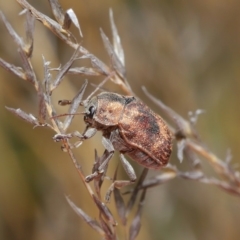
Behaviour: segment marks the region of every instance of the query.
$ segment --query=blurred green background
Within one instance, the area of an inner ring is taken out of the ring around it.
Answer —
[[[112,8],[125,53],[128,80],[137,95],[157,112],[161,113],[159,109],[151,103],[141,91],[141,86],[145,85],[151,93],[186,118],[188,111],[203,109],[207,112],[200,117],[197,126],[201,137],[208,147],[224,160],[228,149],[232,151],[234,165],[239,165],[240,149],[239,131],[240,115],[239,107],[240,93],[240,1],[234,0],[175,0],[169,1],[111,0],[61,0],[61,4],[64,9],[73,8],[79,19],[84,37],[81,44],[109,65],[110,61],[103,46],[99,30],[100,26],[110,38],[109,8]],[[5,106],[22,109],[37,115],[37,98],[32,86],[0,68],[0,177],[0,239],[16,240],[25,239],[44,240],[57,239],[101,239],[82,219],[76,215],[67,203],[64,195],[70,196],[73,201],[93,217],[98,217],[96,209],[85,190],[81,181],[68,156],[60,150],[60,145],[52,141],[53,132],[44,128],[34,128],[6,111]],[[137,239],[167,240],[236,240],[240,239],[240,199],[215,187],[180,179],[176,179],[164,185],[149,190],[144,208],[141,231]],[[67,61],[73,52],[38,22],[36,22],[33,62],[38,78],[43,79],[42,55],[51,63],[51,67],[57,67]],[[15,45],[1,21],[0,24],[0,57],[21,67],[21,62]],[[100,133],[75,151],[85,172],[90,173],[94,157],[94,147],[101,152]],[[24,37],[24,16],[17,16],[21,9],[15,0],[0,1],[0,8],[18,33]],[[56,92],[53,97],[57,110],[64,113],[67,109],[57,107],[57,101],[64,98],[71,99],[80,87],[84,78],[69,75],[62,85]],[[37,1],[28,1],[42,12],[53,17],[47,0]],[[81,131],[85,128],[81,117],[76,117],[72,129]],[[118,161],[117,152],[110,165],[114,168]],[[109,85],[107,89],[120,92],[116,86]],[[175,152],[171,158],[171,162],[177,163]],[[206,168],[210,176],[214,175],[206,163]],[[89,78],[90,81],[97,83],[98,80]],[[134,165],[136,170],[140,171],[141,167]],[[73,32],[78,32],[72,27]]]

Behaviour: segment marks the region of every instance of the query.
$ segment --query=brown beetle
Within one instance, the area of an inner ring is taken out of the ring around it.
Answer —
[[[126,171],[130,178],[130,181],[115,181],[107,195],[107,199],[114,187],[121,187],[130,184],[136,180],[136,176],[134,170],[124,157],[123,154],[125,154],[143,166],[150,169],[158,169],[167,164],[172,150],[172,139],[171,134],[167,126],[164,122],[161,117],[156,114],[148,107],[143,103],[134,97],[124,96],[115,93],[103,92],[98,95],[83,103],[85,110],[84,120],[87,125],[86,129],[82,136],[85,140],[91,137],[98,131],[102,131],[103,135],[103,144],[106,150],[105,153],[105,158],[103,162],[94,173],[86,177],[86,181],[90,181],[101,173],[111,158],[115,149],[121,153],[120,158]]]
[[[102,131],[103,135],[102,142],[106,150],[104,153],[99,166],[95,167],[92,174],[86,177],[86,181],[88,182],[97,177],[104,172],[109,162],[113,155],[115,150],[120,151],[120,159],[126,172],[131,180],[126,181],[120,180],[114,181],[106,195],[106,200],[108,201],[111,193],[114,189],[114,187],[120,188],[133,183],[136,179],[136,175],[134,170],[127,160],[125,159],[124,154],[128,155],[134,160],[146,168],[153,169],[159,169],[167,164],[172,150],[172,136],[167,126],[164,122],[161,117],[156,114],[142,102],[131,96],[123,96],[115,93],[103,92],[91,98],[93,92],[85,101],[81,102],[85,109],[84,116],[84,120],[86,124],[86,128],[83,134],[78,133],[67,135],[69,137],[76,136],[82,140],[91,138],[98,131]],[[64,135],[55,135],[55,140],[61,139]]]

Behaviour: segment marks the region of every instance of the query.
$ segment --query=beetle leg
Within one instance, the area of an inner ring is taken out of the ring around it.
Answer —
[[[128,185],[129,185],[133,184],[136,180],[136,178],[137,178],[134,170],[130,163],[127,160],[122,153],[121,155],[120,153],[120,159],[122,163],[123,167],[130,179],[131,180],[117,180],[112,183],[107,192],[105,198],[106,202],[109,202],[111,194],[114,190],[114,188],[118,188],[119,189]]]
[[[76,131],[72,133],[65,134],[63,133],[55,134],[55,137],[54,135],[53,140],[57,142],[64,139],[69,139],[73,137],[76,137],[81,139],[82,140],[88,139],[92,137],[96,134],[97,130],[98,129],[87,127],[84,132],[83,134],[82,134],[77,131]]]
[[[72,135],[75,137],[79,138],[81,140],[79,141],[75,143],[74,142],[74,147],[76,148],[80,146],[82,144],[82,140],[88,139],[92,137],[96,134],[97,130],[94,128],[89,128],[87,127],[84,132],[83,134],[82,134],[77,131],[75,131]]]
[[[88,139],[92,137],[96,134],[97,130],[98,129],[94,128],[87,127],[84,132],[82,136],[81,133],[79,136],[75,135],[75,136],[80,138],[81,139]]]
[[[91,181],[95,178],[97,177],[105,171],[106,167],[108,164],[114,153],[114,148],[110,140],[104,137],[103,136],[102,141],[103,145],[106,150],[104,153],[107,156],[103,160],[101,164],[98,168],[98,169],[93,172],[92,174],[88,175],[85,179],[86,182],[90,182]]]
[[[76,148],[81,145],[82,141],[83,140],[88,139],[94,136],[97,131],[95,128],[91,128],[87,127],[84,132],[83,134],[82,134],[77,131],[73,132],[74,133],[62,134],[56,134],[53,138],[54,141],[57,142],[58,142],[65,139],[71,139],[72,137],[76,137],[80,139],[81,140],[77,142],[73,145],[71,145],[71,148]]]
[[[122,153],[121,155],[120,153],[120,159],[122,163],[124,169],[129,177],[131,182],[135,182],[136,178],[137,178],[134,170],[132,166],[127,160]]]

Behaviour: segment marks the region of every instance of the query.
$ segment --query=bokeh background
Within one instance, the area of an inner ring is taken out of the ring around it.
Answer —
[[[188,113],[197,109],[205,109],[205,114],[201,115],[197,125],[200,135],[208,148],[224,159],[229,148],[233,157],[232,163],[238,166],[240,154],[239,126],[240,120],[239,102],[240,96],[240,0],[180,0],[176,1],[104,0],[61,0],[61,4],[64,9],[73,8],[79,19],[84,37],[82,41],[82,45],[109,65],[110,61],[103,46],[99,30],[100,26],[110,38],[109,8],[113,9],[115,19],[125,52],[127,77],[135,93],[157,112],[161,113],[159,109],[151,103],[141,91],[141,86],[145,85],[151,93],[186,118]],[[82,219],[75,214],[66,201],[65,195],[70,196],[73,201],[93,217],[98,217],[96,209],[85,190],[68,156],[60,150],[60,145],[52,141],[53,132],[44,128],[34,128],[6,111],[5,106],[19,108],[37,115],[37,98],[33,88],[29,84],[0,68],[0,239],[16,240],[25,239],[44,240],[57,239],[101,239]],[[167,240],[240,240],[240,199],[215,187],[181,179],[176,179],[168,183],[148,191],[142,219],[142,227],[138,239]],[[38,78],[43,79],[42,55],[55,67],[65,63],[74,51],[62,43],[48,30],[36,21],[33,62]],[[17,65],[22,65],[15,45],[2,22],[0,22],[0,57]],[[0,1],[0,9],[20,35],[24,37],[24,17],[17,14],[22,10],[15,0]],[[95,148],[102,152],[99,134],[84,144],[76,153],[85,172],[90,174]],[[67,112],[66,108],[59,108],[56,103],[60,99],[71,99],[80,87],[84,78],[69,75],[53,97],[57,108],[61,112]],[[42,12],[53,17],[47,0],[37,1],[28,1]],[[73,130],[83,131],[84,126],[80,116],[73,125]],[[106,87],[111,91],[122,92],[116,86],[110,84]],[[111,163],[112,169],[116,166],[118,159],[117,152]],[[209,166],[204,164],[208,176],[214,175]],[[177,163],[175,152],[171,158],[172,163]],[[99,79],[88,78],[92,82],[98,83]],[[141,167],[134,165],[136,171],[140,173]],[[119,239],[123,239],[120,226]],[[93,89],[90,85],[88,91]]]

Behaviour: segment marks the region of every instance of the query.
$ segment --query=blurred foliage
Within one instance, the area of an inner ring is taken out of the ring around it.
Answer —
[[[103,29],[107,35],[111,36],[108,12],[112,8],[125,53],[128,80],[137,95],[158,113],[158,108],[151,103],[141,91],[141,86],[145,85],[151,93],[183,116],[187,116],[188,110],[205,109],[206,113],[200,117],[197,126],[202,139],[211,150],[224,159],[228,148],[231,149],[234,163],[238,164],[240,155],[238,129],[240,118],[239,103],[240,75],[240,35],[239,20],[240,2],[235,0],[181,1],[142,1],[138,0],[126,1],[62,0],[61,4],[64,9],[73,8],[78,17],[84,37],[82,42],[85,47],[105,62],[109,63],[100,35],[99,28]],[[99,239],[98,235],[89,228],[72,210],[65,199],[64,194],[68,195],[91,215],[95,216],[93,204],[89,199],[75,170],[67,156],[62,153],[60,146],[52,141],[52,133],[48,130],[37,128],[33,130],[31,126],[6,111],[4,106],[20,107],[27,112],[36,113],[37,100],[31,86],[0,68],[0,96],[1,100],[0,111],[1,116],[0,135],[1,156],[0,161],[0,239],[80,239],[84,238]],[[175,179],[173,181],[149,191],[145,203],[141,230],[137,239],[159,239],[182,240],[205,239],[234,240],[240,239],[240,231],[238,225],[240,218],[240,210],[239,199],[224,192],[215,187],[194,182]],[[42,55],[56,67],[67,62],[73,51],[61,42],[40,24],[36,23],[33,63],[39,79],[43,78]],[[0,56],[7,61],[20,65],[20,60],[16,47],[1,21]],[[17,14],[22,10],[14,0],[0,2],[0,8],[18,33],[24,33],[24,18]],[[94,147],[101,151],[100,134],[85,143],[78,155],[84,160],[82,165],[86,172],[90,172],[94,157]],[[71,99],[83,83],[83,79],[68,75],[63,85],[55,94],[56,104],[59,99]],[[45,14],[52,16],[48,1],[32,1],[30,3]],[[83,122],[80,116],[75,122],[73,129],[83,130]],[[118,157],[116,153],[111,165],[117,165]],[[109,84],[109,90],[120,91],[116,87]],[[177,162],[176,157],[173,153],[170,161]],[[95,79],[89,79],[97,84]],[[63,107],[60,111],[65,112]]]

